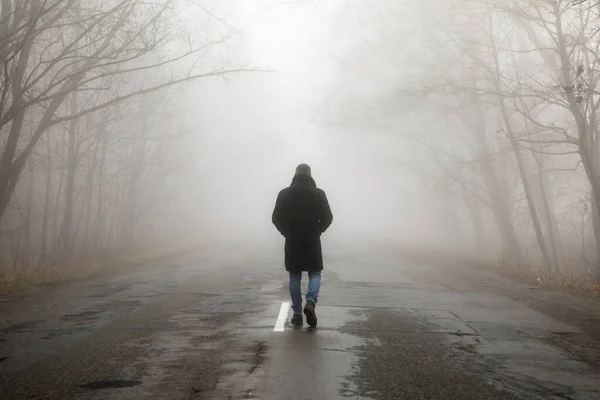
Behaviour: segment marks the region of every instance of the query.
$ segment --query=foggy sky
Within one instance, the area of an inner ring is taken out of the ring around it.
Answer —
[[[22,69],[41,74],[21,97],[49,89],[55,91],[27,107],[24,124],[8,112],[4,126],[23,157],[6,146],[2,157],[12,165],[3,176],[2,213],[3,248],[30,264],[57,255],[70,263],[88,257],[92,248],[99,254],[147,246],[205,242],[207,238],[260,235],[269,240],[282,240],[270,222],[277,193],[290,184],[296,164],[310,163],[317,183],[328,194],[335,221],[324,239],[356,244],[365,240],[443,244],[520,263],[525,258],[566,266],[567,258],[543,249],[564,247],[583,268],[595,247],[600,258],[600,217],[589,207],[600,203],[600,183],[595,170],[600,163],[592,146],[599,142],[596,124],[598,76],[596,62],[598,7],[586,8],[583,3],[504,0],[464,2],[455,0],[202,0],[165,2],[163,8],[132,0],[127,10],[109,10],[106,2],[93,2],[97,16],[123,14],[126,29],[103,35],[117,47],[102,48],[107,58],[121,57],[109,67],[80,61],[79,72],[72,74],[73,91],[66,97],[51,86],[48,74],[69,75],[69,56],[63,54],[60,40],[45,51],[46,35],[62,35],[69,24],[78,29],[85,27],[75,3],[62,2],[71,13],[64,16],[52,25],[35,39],[34,56],[59,57],[49,72],[32,62],[20,67],[11,61],[16,79]],[[73,44],[84,61],[91,47],[86,41],[102,40],[103,33],[92,30]],[[20,51],[18,34],[13,45],[5,44],[5,51]],[[4,79],[3,87],[8,90],[15,79]],[[556,20],[549,29],[544,16]],[[97,78],[107,86],[94,87]],[[124,38],[135,35],[136,44]],[[31,25],[41,21],[29,16]],[[131,60],[125,50],[137,54]],[[44,135],[31,135],[31,128]]]
[[[237,58],[250,61],[256,66],[270,68],[273,72],[229,76],[225,79],[194,83],[185,93],[185,102],[188,106],[185,121],[198,149],[197,169],[198,183],[191,191],[208,191],[202,210],[202,222],[223,235],[233,232],[276,235],[269,221],[277,192],[290,183],[296,165],[303,162],[311,164],[316,183],[327,192],[335,219],[330,236],[374,235],[381,236],[393,234],[418,238],[427,230],[427,205],[422,186],[403,166],[411,155],[395,137],[377,132],[327,124],[323,101],[327,91],[337,90],[328,85],[339,67],[339,33],[334,16],[343,2],[324,2],[294,6],[265,7],[270,2],[265,1],[262,8],[258,2],[238,2],[231,5],[228,21],[245,33]]]

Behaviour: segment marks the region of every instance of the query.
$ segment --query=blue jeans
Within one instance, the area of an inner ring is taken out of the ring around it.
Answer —
[[[302,314],[302,297],[301,288],[302,272],[290,272],[289,286],[292,303],[292,307],[294,314]],[[317,303],[321,280],[321,271],[309,272],[309,281],[306,296],[306,300],[311,301],[315,304]]]

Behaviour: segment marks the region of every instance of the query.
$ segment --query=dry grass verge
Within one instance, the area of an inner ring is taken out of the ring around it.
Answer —
[[[443,248],[424,248],[413,246],[408,246],[400,249],[401,252],[420,259],[427,259],[440,264],[447,264],[451,263],[471,266],[475,268],[489,268],[509,277],[529,284],[538,285],[550,290],[584,295],[596,297],[600,297],[600,281],[594,276],[590,274],[577,274],[573,272],[550,273],[539,268],[528,266],[512,266],[492,260],[480,258],[462,253],[455,252],[449,249]]]
[[[140,251],[136,254],[117,257],[109,262],[84,264],[68,266],[50,266],[38,268],[32,268],[17,270],[0,270],[0,297],[14,297],[43,286],[54,285],[98,276],[150,261],[158,260],[197,249],[202,246],[195,244],[187,244],[179,246],[150,251]]]
[[[548,289],[573,293],[585,294],[592,296],[600,296],[600,282],[592,275],[588,274],[578,275],[566,272],[558,273],[545,272],[538,269],[533,269],[516,266],[509,266],[501,264],[491,264],[493,268],[504,274],[528,283],[541,285]]]

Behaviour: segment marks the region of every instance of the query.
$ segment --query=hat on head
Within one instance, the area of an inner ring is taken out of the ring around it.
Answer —
[[[296,175],[311,176],[311,168],[309,165],[305,164],[300,164],[296,167],[296,171],[295,173]]]

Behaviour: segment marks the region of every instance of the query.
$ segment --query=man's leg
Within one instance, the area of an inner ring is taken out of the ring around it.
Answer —
[[[320,289],[321,277],[321,271],[315,272],[309,272],[309,278],[308,289],[306,295],[306,305],[304,309],[304,313],[307,318],[307,323],[314,328],[317,324],[317,319],[315,309],[316,304],[318,301],[318,297]]]
[[[303,321],[302,312],[302,299],[301,286],[302,272],[289,272],[289,285],[290,295],[292,302],[293,317],[291,322],[295,325],[302,325]]]
[[[316,272],[311,272],[307,275],[309,275],[309,281],[306,296],[306,301],[312,301],[315,305],[318,301],[318,297],[320,289],[321,279],[321,271]]]

